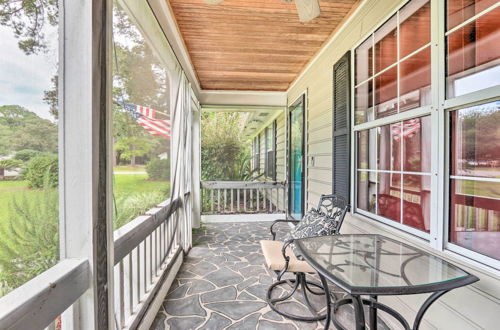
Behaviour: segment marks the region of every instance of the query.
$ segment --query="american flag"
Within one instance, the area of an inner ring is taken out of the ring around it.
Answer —
[[[156,117],[157,111],[154,109],[142,106],[129,103],[121,102],[116,102],[121,106],[125,109],[124,110],[146,130],[151,134],[155,136],[162,136],[167,139],[170,139],[171,135],[171,129],[170,120],[158,119]]]

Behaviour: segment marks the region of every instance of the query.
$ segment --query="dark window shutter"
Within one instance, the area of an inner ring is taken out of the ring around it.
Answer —
[[[333,193],[344,196],[348,201],[350,197],[350,114],[351,110],[350,103],[350,53],[348,52],[334,65],[333,74]]]

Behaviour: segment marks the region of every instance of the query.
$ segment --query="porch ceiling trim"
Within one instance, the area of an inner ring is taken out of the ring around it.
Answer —
[[[219,105],[252,106],[277,106],[281,107],[286,106],[287,100],[287,92],[247,91],[212,91],[202,90],[199,99],[201,104],[206,105]]]

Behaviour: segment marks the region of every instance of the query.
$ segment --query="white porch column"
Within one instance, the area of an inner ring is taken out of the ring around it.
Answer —
[[[90,270],[90,288],[72,308],[63,315],[62,325],[64,329],[114,329],[112,297],[113,280],[113,253],[111,200],[112,178],[110,117],[111,103],[111,22],[112,0],[91,0],[87,1],[59,0],[60,5],[59,106],[60,130],[59,134],[60,152],[60,234],[61,258],[85,258],[89,260]]]
[[[199,228],[201,224],[201,190],[200,186],[201,176],[201,110],[199,104],[194,104],[193,100],[192,111],[192,121],[191,125],[192,135],[192,144],[191,148],[192,156],[191,169],[192,175],[191,188],[193,220],[192,224],[193,228]]]

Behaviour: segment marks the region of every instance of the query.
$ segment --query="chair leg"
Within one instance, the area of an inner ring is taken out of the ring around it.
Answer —
[[[307,281],[304,273],[296,273],[295,279],[281,280],[274,283],[270,286],[267,292],[267,301],[272,310],[285,317],[290,319],[299,321],[312,322],[325,319],[327,314],[321,314],[314,316],[304,316],[291,314],[281,310],[278,308],[277,303],[282,302],[292,297],[300,286],[306,304],[308,308],[312,314],[318,314],[318,311],[315,310],[311,304],[308,296],[306,291],[310,291],[308,285],[316,287],[322,290],[322,286],[320,284],[309,281]],[[273,290],[279,286],[291,282],[293,285],[291,291],[282,297],[276,298],[272,298]]]

